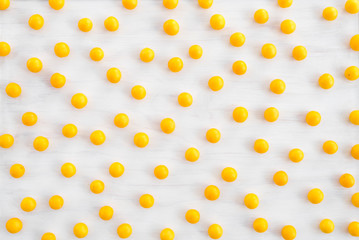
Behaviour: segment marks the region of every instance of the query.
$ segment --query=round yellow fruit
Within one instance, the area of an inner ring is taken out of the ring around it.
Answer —
[[[324,73],[326,74],[321,75],[318,80],[319,86],[324,89],[328,89],[332,88],[334,84],[334,80],[333,76],[327,73]]]
[[[326,141],[323,145],[323,148],[324,152],[328,154],[332,154],[336,153],[338,149],[338,144],[337,146],[336,142],[329,140],[330,141]]]
[[[36,114],[32,112],[27,112],[22,115],[22,123],[26,126],[32,126],[36,124],[37,120],[38,119]]]
[[[329,21],[332,21],[336,19],[338,15],[338,12],[336,8],[334,7],[326,7],[323,11],[323,18]]]
[[[173,72],[177,72],[181,71],[183,67],[183,63],[182,59],[178,57],[175,57],[171,59],[168,62],[168,68]]]
[[[352,204],[356,207],[359,208],[359,192],[358,192],[354,194],[353,193],[351,200]]]
[[[142,132],[135,134],[134,139],[134,144],[138,147],[143,148],[147,146],[149,142],[149,138],[147,134]]]
[[[132,97],[136,99],[136,100],[140,100],[144,99],[146,95],[146,91],[144,87],[139,85],[134,86],[131,90],[131,93]]]
[[[145,194],[141,196],[139,200],[140,205],[144,208],[151,208],[154,204],[154,199],[152,195],[148,194]]]
[[[6,10],[10,5],[10,0],[0,0],[0,10]]]
[[[65,3],[65,0],[49,0],[49,3],[50,7],[54,9],[55,10],[59,10],[63,8]]]
[[[255,231],[259,233],[263,233],[263,232],[267,231],[268,227],[268,223],[266,219],[262,218],[257,218],[253,223],[253,227]]]
[[[163,25],[163,29],[166,34],[173,36],[177,34],[178,34],[180,28],[178,23],[174,20],[172,19],[170,19],[166,21]]]
[[[208,233],[209,237],[213,239],[217,239],[221,238],[222,234],[223,236],[223,231],[222,227],[218,224],[213,224],[211,225],[210,225],[208,229]]]
[[[175,129],[175,123],[173,119],[169,118],[166,118],[162,120],[160,125],[162,130],[164,133],[168,134],[172,133]]]
[[[35,150],[40,151],[44,151],[48,148],[49,144],[49,143],[48,139],[42,136],[39,136],[35,138],[33,142],[33,146]]]
[[[293,226],[289,225],[287,225],[282,228],[281,233],[282,237],[286,240],[294,240],[296,237],[296,230]]]
[[[30,212],[34,210],[36,207],[36,203],[35,199],[34,199],[30,197],[25,197],[21,202],[20,206],[22,210],[26,212]]]
[[[280,79],[276,79],[272,81],[270,85],[270,89],[273,93],[277,94],[281,94],[285,91],[286,87],[285,82],[282,80]]]
[[[95,145],[100,145],[104,143],[106,139],[106,137],[103,131],[99,130],[95,130],[95,131],[91,133],[90,138],[91,142]]]
[[[185,217],[187,221],[188,222],[192,224],[195,224],[199,222],[200,218],[200,214],[197,210],[193,209],[191,209],[186,212]]]
[[[161,180],[162,180],[168,177],[169,172],[167,167],[164,165],[160,165],[158,166],[154,169],[154,173],[155,177]]]
[[[131,236],[132,232],[132,228],[130,224],[124,223],[120,225],[119,226],[117,229],[117,233],[120,238],[127,238]]]
[[[125,128],[129,123],[129,117],[124,113],[120,113],[116,115],[114,119],[114,124],[119,128]]]
[[[187,161],[194,162],[198,160],[200,156],[200,152],[195,148],[193,147],[189,148],[188,148],[185,153],[185,158]]]
[[[162,230],[160,234],[160,239],[163,240],[174,240],[175,236],[175,234],[173,230],[169,228],[166,228]]]
[[[6,56],[10,54],[11,50],[11,48],[9,44],[5,42],[0,42],[0,56]]]
[[[349,116],[349,120],[352,124],[357,125],[359,125],[359,110],[355,110],[351,112]]]
[[[99,211],[99,215],[101,219],[107,221],[111,219],[112,219],[112,217],[114,212],[112,207],[108,206],[105,206],[101,207]]]
[[[207,9],[211,7],[213,3],[213,0],[198,0],[198,2],[199,6],[205,9]]]
[[[64,201],[62,197],[58,195],[56,195],[52,196],[49,200],[49,205],[53,210],[57,210],[61,209],[64,203]]]
[[[357,160],[359,160],[359,144],[357,144],[353,146],[351,150],[351,153],[352,157],[356,159]]]
[[[10,83],[6,86],[5,91],[9,97],[15,98],[20,96],[21,94],[21,87],[16,83]]]
[[[223,180],[227,182],[232,182],[236,180],[237,178],[237,172],[234,168],[230,167],[227,167],[223,169],[221,175]]]
[[[43,233],[41,240],[56,240],[56,236],[52,233],[48,232],[44,234]]]
[[[342,186],[346,188],[350,188],[354,186],[355,182],[355,178],[350,174],[348,173],[343,174],[340,178],[339,181]]]
[[[246,121],[248,117],[248,112],[246,108],[242,107],[236,107],[233,111],[233,115],[232,113],[233,119],[237,122],[242,123]]]
[[[319,112],[313,111],[311,111],[307,113],[306,117],[306,121],[308,125],[313,126],[317,126],[319,124],[321,120],[321,116]]]
[[[295,22],[289,19],[287,19],[283,21],[282,22],[280,26],[282,32],[286,34],[290,34],[294,32],[296,28],[296,26]]]
[[[67,163],[63,164],[61,168],[61,172],[64,177],[69,178],[73,177],[76,173],[76,169],[75,165],[74,165],[71,163]]]
[[[129,10],[131,10],[135,9],[138,3],[137,0],[122,0],[122,3],[125,8]]]
[[[178,0],[163,0],[163,4],[165,8],[166,7],[168,9],[174,9],[176,8],[178,4]]]
[[[87,104],[88,101],[86,95],[85,95],[82,93],[78,93],[74,95],[73,96],[71,100],[71,103],[75,108],[80,109],[84,108]]]
[[[245,74],[247,70],[247,66],[245,62],[240,60],[235,62],[234,62],[232,66],[232,70],[235,74],[240,75],[241,75]]]
[[[66,57],[69,55],[70,51],[70,50],[69,46],[65,43],[63,42],[59,42],[61,43],[57,43],[54,48],[54,51],[56,55],[57,56],[61,58]]]
[[[107,18],[106,18],[104,22],[104,25],[107,30],[112,32],[116,31],[119,27],[119,23],[117,19],[115,17],[111,16]]]
[[[114,83],[118,83],[121,79],[121,72],[118,68],[112,67],[114,68],[110,68],[107,72],[106,76],[109,82]]]
[[[303,151],[297,148],[293,149],[289,152],[289,159],[294,162],[299,162],[303,160],[304,156],[304,155]]]
[[[317,188],[313,188],[315,189],[310,190],[308,193],[307,197],[310,202],[314,204],[318,204],[323,201],[324,197],[324,196],[323,192],[319,189]]]
[[[216,143],[220,140],[221,136],[221,134],[219,130],[214,128],[212,128],[208,130],[206,134],[206,138],[208,142],[212,143]]]
[[[345,10],[349,13],[351,14],[355,14],[359,12],[359,1],[357,0],[347,0],[345,4]]]
[[[279,186],[283,186],[287,184],[288,180],[288,176],[286,172],[282,171],[279,171],[274,174],[273,179],[274,183]]]
[[[112,177],[117,178],[123,175],[123,174],[125,170],[124,166],[120,163],[119,162],[115,162],[111,164],[109,168],[109,172]]]
[[[208,84],[209,88],[213,91],[218,91],[223,88],[224,82],[222,78],[218,76],[214,76],[209,79]]]
[[[203,54],[203,50],[201,46],[197,45],[192,45],[189,49],[189,56],[194,59],[198,59],[201,58],[202,54]]]
[[[13,234],[17,233],[21,231],[23,225],[21,220],[18,218],[13,218],[9,219],[6,223],[6,228],[8,232]]]
[[[350,47],[353,48],[351,49],[355,51],[359,51],[359,34],[357,34],[353,36],[350,41]]]
[[[74,226],[73,231],[74,235],[78,238],[83,238],[87,236],[88,232],[88,228],[86,224],[84,223],[78,223]]]
[[[41,71],[43,66],[41,60],[37,58],[34,57],[29,59],[28,58],[27,65],[28,70],[34,73],[40,72]]]
[[[254,209],[258,207],[259,203],[259,199],[256,194],[252,193],[250,193],[246,195],[244,199],[244,203],[246,207],[250,209]]]
[[[351,222],[348,227],[348,232],[354,237],[359,237],[359,222],[353,221],[355,222]]]
[[[56,88],[61,88],[65,85],[66,81],[66,77],[63,75],[59,73],[55,73],[51,76],[50,81],[51,85]]]
[[[320,223],[319,227],[320,229],[323,233],[328,233],[326,234],[333,232],[335,227],[333,221],[329,219],[323,219]]]
[[[279,115],[279,111],[275,108],[273,107],[269,107],[271,108],[267,108],[264,113],[264,118],[269,122],[274,122],[278,119]]]
[[[216,30],[220,30],[224,28],[225,26],[225,20],[223,16],[219,14],[215,14],[211,17],[210,22],[210,24],[213,29]]]
[[[263,139],[257,139],[254,144],[254,150],[258,153],[262,154],[267,152],[269,148],[269,145],[267,141]]]
[[[304,60],[307,56],[307,51],[305,47],[303,46],[298,46],[294,47],[294,48],[292,52],[292,55],[295,60],[300,61]]]
[[[0,135],[0,146],[3,148],[10,148],[14,143],[14,137],[12,135],[8,134],[2,134],[4,135]]]
[[[23,165],[19,164],[15,164],[11,166],[10,171],[10,175],[15,178],[19,178],[23,176],[25,172],[25,167]]]
[[[255,22],[260,23],[258,24],[263,24],[267,22],[269,18],[268,12],[264,9],[261,9],[257,10],[254,14],[254,18]]]
[[[351,81],[357,80],[359,77],[359,68],[355,66],[351,66],[346,69],[344,74],[346,78],[347,79]]]
[[[78,25],[79,30],[81,30],[83,32],[88,32],[92,29],[93,25],[92,21],[88,18],[83,18],[79,20]]]
[[[179,94],[178,98],[178,102],[180,106],[184,107],[188,107],[192,105],[193,101],[193,99],[191,95],[192,94],[186,93],[188,92],[184,92],[180,94]]]
[[[76,136],[78,131],[76,126],[73,124],[67,124],[63,127],[62,131],[63,135],[68,138],[72,138]]]
[[[34,14],[36,15],[33,15],[29,18],[28,23],[31,28],[35,30],[38,30],[42,28],[44,24],[44,20],[42,16],[38,14]]]
[[[278,0],[278,5],[282,8],[287,8],[291,6],[293,2],[293,0]]]
[[[147,63],[152,61],[154,59],[155,55],[154,51],[151,49],[149,48],[145,48],[141,50],[140,54],[140,58],[142,61]]]
[[[270,43],[267,43],[263,45],[261,51],[263,57],[269,59],[271,59],[275,57],[277,53],[277,51],[275,45],[274,45]]]
[[[213,185],[208,185],[210,186],[207,186],[204,192],[204,194],[207,199],[211,201],[217,200],[218,199],[220,195],[220,191],[218,187]]]
[[[103,59],[104,55],[104,53],[102,49],[98,47],[96,47],[92,49],[89,54],[90,58],[94,61],[101,61]]]
[[[93,193],[98,194],[102,193],[104,191],[105,185],[101,180],[94,180],[90,185],[90,189]]]
[[[236,47],[240,47],[244,44],[246,39],[244,34],[239,32],[235,32],[237,33],[233,33],[230,38],[230,42],[232,46]]]

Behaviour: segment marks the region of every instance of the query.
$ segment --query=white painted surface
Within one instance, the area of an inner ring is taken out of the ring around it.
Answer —
[[[359,179],[359,163],[350,156],[350,148],[359,142],[359,129],[348,121],[349,112],[359,108],[359,81],[350,82],[342,75],[348,66],[359,65],[358,53],[349,48],[350,37],[358,32],[358,15],[350,15],[344,11],[344,1],[295,0],[292,8],[280,9],[274,0],[231,1],[217,0],[209,10],[200,9],[195,0],[181,0],[176,10],[166,10],[160,0],[139,0],[139,6],[133,11],[124,10],[120,1],[83,1],[69,0],[61,11],[53,11],[45,1],[12,0],[10,9],[0,12],[0,40],[9,42],[12,48],[10,56],[0,59],[0,133],[12,133],[15,137],[15,145],[9,149],[0,149],[0,239],[40,239],[43,233],[49,231],[55,233],[58,239],[74,239],[72,228],[76,222],[85,222],[89,228],[88,240],[117,239],[116,228],[123,222],[131,223],[133,230],[132,239],[159,239],[159,233],[165,226],[175,230],[176,239],[196,240],[209,239],[207,232],[209,224],[218,223],[225,229],[222,239],[281,239],[280,230],[284,225],[291,224],[297,228],[297,239],[351,239],[346,229],[350,221],[359,220],[359,210],[350,204],[351,195],[359,190],[358,183],[351,189],[345,189],[338,184],[339,175],[349,172]],[[182,28],[177,36],[166,36],[162,30],[163,21],[171,18],[176,19]],[[19,217],[23,222],[23,230],[14,236],[6,232],[5,223],[10,217]],[[87,107],[79,111],[70,105],[71,96],[79,91],[85,93],[89,100]],[[320,205],[311,205],[306,198],[307,192],[314,187],[321,188],[326,196]],[[226,28],[215,32],[209,26],[210,15],[221,12],[226,19]],[[266,60],[260,56],[261,45],[268,42],[275,43],[278,53],[274,60]],[[277,77],[283,79],[287,85],[286,93],[278,96],[269,91],[269,82]],[[221,170],[227,166],[235,167],[240,175],[235,183],[225,183],[220,176]],[[231,117],[233,108],[243,106],[249,110],[249,119],[243,124],[235,123]],[[192,93],[195,102],[188,110],[177,105],[177,96],[182,90]],[[150,143],[144,150],[133,146],[133,135],[142,130],[150,136]],[[310,109],[321,112],[322,122],[318,127],[310,127],[304,122],[305,115]],[[318,76],[327,72],[335,77],[335,86],[329,90],[322,90],[317,83]],[[126,168],[125,174],[118,180],[108,175],[108,168],[113,161],[120,161]],[[51,145],[45,152],[36,152],[32,147],[33,138],[40,135],[48,137]],[[63,89],[53,89],[48,80],[55,71],[67,76],[67,83]],[[253,143],[256,138],[266,138],[271,146],[268,154],[260,155],[253,151]],[[27,24],[28,18],[35,13],[42,14],[46,21],[42,30],[34,31]],[[35,75],[26,69],[26,60],[31,57],[38,57],[43,61],[44,69]],[[89,140],[90,133],[98,128],[106,132],[107,140],[102,146],[93,146]],[[67,42],[71,49],[69,57],[60,59],[54,55],[53,46],[60,41]],[[203,191],[210,184],[218,185],[222,196],[212,203],[204,198]],[[177,55],[183,59],[185,68],[179,73],[172,73],[167,68],[167,60]],[[162,133],[159,126],[161,119],[171,116],[176,122],[176,131],[169,135]],[[243,197],[252,191],[260,197],[260,206],[253,211],[243,205]],[[230,47],[229,37],[235,30],[246,34],[246,44],[240,48]],[[308,51],[308,58],[300,63],[292,59],[291,52],[295,45],[305,45]],[[215,75],[223,76],[225,83],[224,89],[214,93],[207,86],[208,79]],[[222,140],[214,145],[205,141],[205,131],[213,126],[222,132]],[[279,28],[280,22],[288,17],[297,23],[297,30],[291,35],[282,34]],[[16,99],[9,98],[4,90],[8,82],[18,82],[22,88],[22,95]],[[252,228],[252,223],[256,217],[265,217],[269,223],[269,231],[259,235]],[[278,188],[272,181],[273,173],[283,169],[289,174],[289,184]],[[26,127],[21,124],[21,115],[27,111],[34,111],[40,119],[34,127]],[[73,162],[77,168],[77,173],[72,179],[64,179],[59,170],[64,162]],[[28,196],[35,197],[38,206],[32,213],[25,213],[20,208],[21,199]],[[111,67],[118,67],[122,72],[122,79],[117,85],[106,81],[106,70]],[[276,123],[268,123],[263,118],[264,109],[271,106],[279,108],[280,118]],[[113,124],[114,115],[121,112],[128,114],[131,122],[126,129],[118,129]],[[319,222],[326,217],[332,219],[337,227],[332,234],[325,235],[319,231]],[[139,51],[145,47],[152,47],[156,54],[155,60],[147,65],[139,60]],[[246,61],[249,71],[243,76],[236,76],[231,71],[232,62],[240,59]],[[260,8],[268,9],[270,21],[263,25],[254,24],[253,12]],[[120,27],[117,32],[106,32],[102,22],[111,14],[119,19]],[[71,122],[78,126],[79,134],[73,139],[67,139],[61,135],[62,126]],[[13,179],[8,173],[10,165],[21,162],[26,168],[26,174],[20,179]],[[201,151],[200,160],[195,163],[184,161],[184,151],[192,145]],[[339,15],[336,21],[328,22],[321,18],[322,10],[328,6],[338,7]],[[185,221],[184,213],[191,208],[199,209],[202,220],[194,226]],[[105,223],[98,216],[98,209],[104,205],[113,206],[115,213],[113,219]],[[145,100],[137,101],[131,97],[130,90],[136,84],[142,84],[148,92]],[[289,150],[295,147],[302,148],[306,158],[296,165],[287,158]],[[142,209],[137,201],[144,192],[155,196],[155,206],[150,209]],[[154,166],[166,164],[170,170],[170,176],[162,182],[153,176]],[[338,143],[339,151],[330,157],[320,149],[323,142],[331,139]],[[95,24],[90,33],[79,32],[76,22],[83,17],[89,17]],[[63,196],[65,203],[61,210],[55,211],[49,208],[48,199],[55,194]],[[201,60],[189,59],[188,48],[193,44],[200,44],[205,51]],[[104,49],[105,57],[102,62],[92,62],[88,56],[90,49],[98,46]],[[91,181],[100,178],[107,186],[101,195],[92,194],[89,189]]]

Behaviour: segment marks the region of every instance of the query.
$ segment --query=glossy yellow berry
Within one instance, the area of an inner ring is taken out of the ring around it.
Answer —
[[[43,233],[41,240],[56,240],[56,236],[52,233],[48,232],[44,234]]]
[[[102,193],[104,191],[105,185],[101,180],[94,180],[90,185],[90,189],[93,193],[98,194]]]
[[[359,68],[355,66],[351,66],[346,69],[344,74],[346,78],[347,79],[351,81],[357,80],[359,77]]]
[[[259,233],[263,233],[263,232],[267,231],[268,227],[268,223],[266,219],[262,218],[257,218],[253,223],[253,227],[255,231]]]
[[[63,164],[61,168],[61,172],[64,177],[69,178],[73,177],[76,173],[76,169],[75,165],[74,165],[71,163],[67,163]]]
[[[355,110],[351,112],[349,116],[349,119],[351,123],[355,125],[359,125],[359,110]]]
[[[42,136],[39,136],[35,138],[33,142],[33,146],[35,150],[40,151],[44,151],[48,148],[49,144],[49,143],[48,139]]]
[[[213,239],[217,239],[221,238],[222,234],[223,236],[223,231],[222,227],[218,224],[212,224],[208,229],[208,233],[209,237]]]
[[[109,168],[109,172],[112,177],[117,178],[123,175],[123,174],[125,170],[124,166],[120,163],[119,162],[115,162],[111,164]]]
[[[218,76],[214,76],[209,79],[208,84],[209,88],[214,91],[218,91],[223,88],[224,82],[222,78]]]
[[[27,65],[28,70],[34,73],[40,72],[41,71],[43,66],[41,60],[37,58],[34,57],[29,59],[28,58]]]
[[[191,94],[184,92],[182,93],[178,96],[178,101],[179,105],[183,107],[187,107],[191,106],[193,102],[193,98],[192,98]]]
[[[340,178],[339,181],[342,186],[346,188],[350,188],[354,186],[355,182],[355,178],[350,174],[348,173],[343,174]]]
[[[56,10],[59,10],[63,8],[65,3],[65,0],[49,0],[49,3],[50,7]]]
[[[338,149],[338,144],[337,146],[336,142],[329,140],[330,141],[326,141],[323,145],[323,148],[324,152],[328,154],[332,154],[336,153]]]
[[[79,109],[80,109],[84,108],[87,104],[88,101],[86,95],[85,95],[82,93],[78,93],[74,95],[73,96],[71,100],[72,105],[76,108]]]
[[[67,124],[63,127],[62,131],[63,135],[68,138],[72,138],[76,136],[78,131],[76,126],[73,124]]]
[[[358,160],[359,160],[359,144],[357,144],[352,147],[351,152],[352,157]]]
[[[282,8],[287,8],[291,6],[293,2],[293,0],[278,0],[278,5]]]
[[[188,148],[185,153],[185,158],[187,161],[194,162],[198,160],[200,156],[200,152],[195,148],[193,147],[189,148]]]
[[[95,61],[101,61],[103,58],[104,57],[104,53],[102,49],[98,47],[96,47],[91,50],[89,55],[92,60]]]
[[[263,57],[269,59],[271,59],[275,57],[277,53],[277,51],[275,45],[274,45],[270,43],[267,43],[263,45],[261,51]]]
[[[244,203],[246,207],[250,209],[254,209],[258,207],[259,203],[259,199],[256,194],[252,193],[250,193],[246,195],[244,199]]]
[[[141,196],[139,200],[140,205],[144,208],[151,208],[154,204],[154,199],[152,195],[148,194],[145,194]]]
[[[180,26],[179,25],[175,20],[171,19],[167,20],[163,25],[163,29],[166,34],[173,36],[177,34],[178,34],[179,30],[180,30]]]
[[[213,3],[213,0],[198,0],[198,2],[199,6],[205,9],[207,9],[211,7]]]
[[[243,61],[237,61],[233,63],[232,68],[233,72],[238,75],[241,75],[245,74],[247,70],[247,66],[245,62]]]
[[[70,50],[69,46],[65,43],[63,42],[59,42],[61,43],[57,43],[54,48],[54,51],[56,55],[57,56],[61,58],[66,57],[69,55],[70,51]]]
[[[357,0],[347,0],[345,4],[345,10],[349,13],[351,14],[355,14],[359,12],[359,1]]]
[[[297,46],[293,48],[292,54],[293,58],[298,61],[304,60],[307,56],[307,51],[305,47],[303,46]]]
[[[356,207],[359,208],[359,192],[358,192],[354,194],[353,193],[351,200],[352,204]]]
[[[200,214],[197,210],[193,209],[191,209],[186,212],[185,217],[188,222],[192,224],[195,224],[199,222],[200,218]]]
[[[78,223],[74,226],[73,231],[74,235],[78,238],[83,238],[87,236],[88,232],[88,228],[86,224],[84,223]]]
[[[175,236],[175,234],[173,230],[169,228],[166,228],[162,230],[160,234],[160,239],[163,240],[174,240]]]
[[[183,63],[182,59],[178,57],[173,57],[175,58],[170,59],[168,63],[168,68],[173,72],[177,72],[181,71],[183,67]]]
[[[142,61],[147,63],[152,61],[154,59],[155,55],[154,51],[151,49],[149,48],[145,48],[141,50],[140,54],[140,58]]]
[[[104,25],[107,30],[112,32],[117,30],[119,27],[119,23],[117,19],[115,17],[111,16],[107,18],[106,18],[104,22]]]
[[[14,137],[12,135],[8,134],[2,134],[4,135],[0,135],[0,146],[3,148],[9,148],[13,145],[14,141]]]
[[[334,84],[334,80],[333,76],[327,73],[326,73],[322,75],[321,75],[318,80],[319,86],[324,89],[330,89]]]
[[[154,169],[154,173],[155,177],[161,180],[165,179],[165,177],[166,179],[169,173],[168,168],[164,165],[160,165],[158,166]]]
[[[319,204],[324,199],[324,195],[322,191],[320,189],[316,188],[313,189],[308,192],[308,193],[307,197],[310,202],[314,204]]]
[[[302,150],[295,148],[296,149],[292,149],[289,153],[289,159],[294,162],[299,162],[303,160],[304,156],[304,154]]]
[[[61,88],[65,85],[66,81],[66,77],[63,75],[59,73],[55,73],[51,76],[50,81],[51,85],[56,88]]]
[[[99,211],[99,215],[101,219],[107,221],[111,219],[112,217],[114,212],[112,207],[108,206],[104,206],[102,207],[101,207]]]
[[[6,86],[5,91],[9,97],[15,98],[20,96],[21,92],[21,87],[16,83],[10,83]]]
[[[269,148],[269,145],[267,141],[263,139],[257,139],[254,144],[254,150],[258,153],[262,154],[267,152]]]
[[[279,171],[274,174],[273,179],[274,183],[279,186],[283,186],[287,184],[288,180],[288,176],[286,172],[282,171]]]
[[[276,79],[272,81],[270,85],[270,89],[273,93],[277,94],[281,94],[285,91],[286,87],[285,82],[282,80],[280,79]]]
[[[354,221],[350,223],[348,227],[348,232],[354,237],[359,237],[359,222]]]
[[[162,120],[160,125],[162,130],[164,133],[168,134],[172,133],[175,129],[175,123],[173,119],[169,118],[166,118]]]
[[[149,138],[147,134],[142,132],[135,134],[134,139],[134,144],[138,147],[143,148],[147,146],[149,142]]]
[[[232,182],[236,180],[237,178],[237,172],[234,168],[230,167],[227,167],[223,169],[221,175],[223,180],[227,182]]]
[[[137,0],[122,0],[122,3],[125,8],[129,10],[132,10],[136,8],[137,4]]]
[[[18,218],[13,218],[9,219],[6,223],[6,228],[8,232],[13,234],[17,233],[21,231],[23,225],[21,220]]]
[[[312,126],[316,126],[320,123],[321,119],[321,114],[320,116],[319,112],[313,111],[311,111],[307,113],[306,117],[306,121],[308,125]]]
[[[350,47],[353,48],[351,49],[355,51],[359,51],[359,34],[357,34],[353,36],[350,41]]]
[[[326,234],[333,232],[335,227],[333,221],[332,221],[329,219],[324,219],[320,222],[320,226],[319,224],[320,230],[324,233],[328,233]]]
[[[38,30],[42,28],[44,24],[44,20],[42,16],[38,14],[34,14],[36,15],[33,15],[29,18],[28,23],[31,28],[35,30]]]
[[[208,185],[210,186],[207,186],[204,192],[204,194],[207,199],[211,201],[217,200],[218,199],[220,195],[220,191],[218,187],[213,185]]]
[[[117,68],[113,67],[108,70],[106,75],[109,82],[114,83],[118,83],[121,79],[121,71]]]
[[[23,176],[25,172],[25,167],[23,165],[19,164],[15,164],[11,166],[10,171],[10,175],[15,178],[19,178]]]
[[[245,122],[248,117],[248,112],[246,108],[242,107],[236,107],[234,110],[232,116],[233,114],[233,119],[237,122],[241,123]]]
[[[127,238],[131,236],[132,232],[132,228],[130,224],[125,223],[120,225],[119,226],[117,229],[117,233],[120,238]]]
[[[116,115],[114,119],[114,124],[119,128],[125,128],[129,123],[129,119],[127,115],[123,113],[120,113]]]
[[[280,26],[282,32],[286,34],[290,34],[294,32],[296,28],[296,25],[294,21],[287,19],[283,21],[282,22]]]
[[[336,19],[338,15],[338,12],[336,8],[334,7],[326,7],[323,11],[323,18],[329,21],[332,21]]]
[[[198,45],[192,45],[189,49],[189,53],[190,57],[194,59],[198,59],[201,58],[201,57],[203,53],[202,47]]]
[[[210,22],[210,24],[213,29],[216,30],[220,30],[224,28],[225,26],[225,20],[223,16],[219,14],[215,14],[211,17]]]
[[[278,119],[279,115],[279,111],[275,108],[273,107],[269,107],[271,108],[267,108],[264,113],[264,118],[269,122],[274,122]]]
[[[245,40],[245,35],[243,33],[237,32],[235,33],[233,33],[230,38],[230,42],[232,46],[236,47],[240,47],[244,45],[246,38]]]
[[[254,14],[254,18],[255,22],[260,23],[258,24],[263,24],[267,22],[269,18],[268,12],[264,9],[261,9],[257,10]]]
[[[34,199],[30,197],[25,197],[21,202],[20,206],[22,210],[26,212],[30,212],[34,210],[36,207],[36,203],[35,199]]]
[[[137,100],[141,100],[145,98],[146,94],[146,91],[144,87],[139,85],[137,85],[133,87],[131,91],[131,95]]]
[[[10,54],[11,50],[11,48],[9,44],[5,42],[0,42],[0,56],[6,56]]]
[[[104,143],[106,139],[106,137],[103,131],[99,130],[95,130],[95,131],[91,133],[90,138],[91,142],[95,145],[100,145]]]
[[[0,10],[6,10],[10,5],[10,0],[0,0]]]
[[[168,9],[174,9],[176,8],[178,4],[178,0],[163,0],[163,4],[165,8],[166,7]]]
[[[78,25],[79,30],[81,30],[83,32],[88,32],[92,29],[93,25],[92,21],[88,18],[83,18],[79,20]]]
[[[221,134],[219,130],[214,128],[209,129],[206,133],[206,138],[208,142],[212,143],[216,143],[220,140],[221,136]]]
[[[293,226],[289,225],[287,225],[282,228],[281,233],[282,237],[286,240],[294,240],[296,237],[296,230]]]
[[[61,209],[64,203],[64,201],[62,197],[58,195],[56,195],[52,196],[49,200],[49,205],[53,210],[57,210]]]

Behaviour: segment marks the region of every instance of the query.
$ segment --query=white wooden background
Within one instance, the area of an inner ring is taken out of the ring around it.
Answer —
[[[195,0],[181,0],[176,10],[164,9],[161,0],[139,0],[139,6],[133,11],[124,10],[120,1],[99,0],[86,1],[67,0],[64,8],[59,11],[52,10],[45,0],[12,0],[10,9],[0,12],[0,40],[8,42],[12,48],[11,55],[0,59],[0,133],[12,133],[16,142],[11,149],[0,149],[0,239],[39,240],[44,232],[54,232],[58,239],[75,239],[71,229],[78,222],[85,222],[89,228],[88,240],[117,239],[116,228],[123,222],[131,223],[133,230],[132,239],[159,239],[160,230],[169,226],[175,231],[176,239],[196,240],[209,239],[207,232],[209,224],[218,223],[225,229],[222,239],[281,239],[280,232],[284,225],[291,224],[297,228],[297,239],[350,239],[347,229],[349,222],[359,220],[359,210],[350,204],[352,194],[359,191],[358,182],[351,190],[340,187],[338,180],[340,175],[347,172],[359,179],[359,163],[350,156],[350,148],[359,142],[359,128],[348,121],[349,112],[359,108],[359,82],[345,80],[343,73],[348,66],[359,65],[358,53],[349,48],[350,37],[359,33],[358,16],[349,14],[344,10],[344,0],[295,0],[291,8],[281,9],[274,0],[215,0],[211,9],[201,9]],[[162,30],[163,22],[171,17],[180,23],[180,34],[168,37]],[[316,187],[323,189],[325,200],[319,205],[310,204],[306,198],[308,190]],[[24,222],[21,233],[10,235],[5,228],[5,222],[12,217],[18,217]],[[209,25],[210,15],[222,13],[226,20],[226,28],[220,31],[213,31]],[[70,99],[77,92],[86,93],[89,104],[81,111],[71,106]],[[241,125],[232,120],[232,110],[239,105],[249,110],[249,119]],[[322,73],[330,73],[335,77],[335,86],[329,90],[322,90],[316,82]],[[273,60],[264,59],[260,54],[261,45],[268,42],[275,43],[278,53]],[[236,167],[239,177],[234,183],[225,183],[220,176],[221,170],[228,166]],[[150,144],[141,150],[133,145],[133,135],[142,130],[150,136]],[[31,57],[39,57],[43,62],[43,70],[36,75],[26,70],[26,60]],[[54,55],[53,46],[60,41],[67,42],[71,49],[70,55],[62,60]],[[105,144],[97,147],[89,142],[89,134],[97,128],[103,130],[107,137]],[[212,202],[204,199],[203,190],[210,184],[217,185],[221,191],[220,199]],[[160,131],[160,120],[171,116],[176,122],[176,131],[168,136]],[[282,78],[288,86],[284,94],[276,95],[270,92],[269,85],[274,78]],[[108,168],[113,161],[120,161],[127,169],[122,177],[115,179],[108,174]],[[305,122],[306,113],[312,110],[320,111],[323,120],[318,127],[309,127]],[[45,18],[45,26],[39,31],[32,30],[27,23],[29,17],[37,12]],[[36,152],[32,146],[33,139],[40,135],[48,137],[51,146],[44,152]],[[229,37],[236,30],[246,34],[246,43],[241,49],[230,46]],[[179,73],[169,72],[166,61],[175,56],[183,58],[185,68]],[[252,191],[260,197],[260,206],[254,210],[247,209],[243,203],[244,196]],[[67,84],[61,89],[54,89],[48,80],[55,71],[67,76]],[[253,151],[253,144],[256,138],[265,138],[270,144],[269,152],[261,156]],[[7,96],[4,89],[9,82],[16,82],[21,85],[23,92],[19,98],[13,99]],[[290,55],[295,45],[304,45],[309,52],[306,60],[297,63]],[[222,91],[212,92],[207,85],[208,79],[216,74],[222,76],[225,82]],[[272,181],[273,173],[282,169],[289,174],[289,183],[283,187],[277,187]],[[281,21],[288,18],[296,21],[297,29],[292,35],[281,34],[279,26]],[[190,108],[182,108],[177,103],[177,95],[186,90],[193,95],[194,103]],[[206,129],[217,127],[222,133],[222,141],[213,145],[205,140]],[[106,70],[116,66],[122,71],[122,79],[117,85],[106,81]],[[114,115],[121,112],[128,114],[131,123],[124,130],[113,126]],[[153,168],[161,163],[169,166],[170,176],[161,182],[153,176]],[[280,110],[279,120],[274,123],[267,123],[263,117],[264,110],[272,105]],[[21,124],[21,115],[29,110],[38,114],[38,123],[30,128]],[[79,133],[73,140],[61,136],[62,125],[73,123],[78,126]],[[76,164],[77,174],[68,180],[61,175],[60,168],[65,161]],[[262,26],[253,21],[254,11],[260,8],[268,9],[270,20]],[[244,60],[249,68],[244,76],[234,75],[230,69],[234,60]],[[9,176],[9,169],[13,163],[22,163],[26,168],[26,174],[18,180]],[[325,235],[319,231],[319,222],[325,218],[333,219],[336,228],[332,234]],[[36,198],[37,206],[33,212],[25,213],[20,208],[21,199],[28,196]],[[147,64],[140,61],[139,52],[144,46],[154,49],[156,56],[154,61]],[[252,223],[258,217],[267,218],[269,230],[261,235],[253,230]],[[193,164],[184,159],[185,149],[194,146],[201,151],[201,158]],[[304,161],[296,164],[290,161],[287,156],[290,149],[300,147],[305,153]],[[142,84],[147,90],[147,97],[141,101],[134,100],[130,94],[131,87]],[[338,19],[330,23],[322,18],[322,10],[328,6],[338,7]],[[191,208],[199,209],[201,221],[193,226],[185,221],[185,212]],[[150,209],[141,208],[137,200],[144,193],[153,194],[156,204]],[[338,143],[339,151],[332,156],[322,152],[322,142],[332,139]],[[118,32],[107,32],[102,23],[109,16],[116,16],[120,25]],[[48,199],[55,194],[63,196],[65,203],[61,210],[55,211],[49,208]],[[92,47],[101,47],[106,54],[102,62],[92,62],[87,55]],[[98,216],[99,207],[111,205],[115,212],[112,221],[103,221]],[[77,21],[85,16],[94,22],[93,30],[86,34],[78,30]],[[199,61],[188,57],[188,48],[195,43],[201,45],[205,53]],[[95,178],[104,181],[106,188],[102,194],[96,195],[90,192],[89,185]]]

